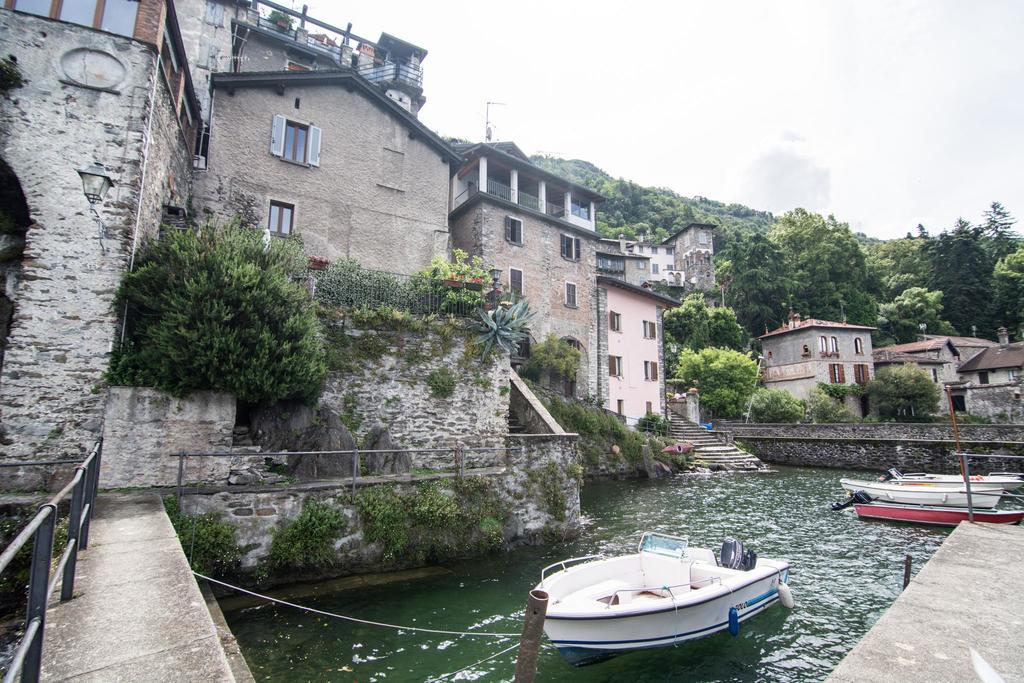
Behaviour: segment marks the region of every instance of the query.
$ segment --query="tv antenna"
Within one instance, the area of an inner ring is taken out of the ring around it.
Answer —
[[[488,101],[486,104],[486,108],[485,139],[486,142],[492,142],[493,132],[491,125],[490,114],[490,108],[492,105],[497,106],[506,106],[506,103],[492,101]]]

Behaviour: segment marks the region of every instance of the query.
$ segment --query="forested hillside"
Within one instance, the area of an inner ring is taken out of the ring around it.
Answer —
[[[1014,229],[1015,219],[996,201],[973,223],[962,218],[951,226],[940,226],[940,232],[932,236],[924,226],[917,226],[901,239],[881,240],[853,232],[846,223],[797,208],[777,218],[768,212],[698,197],[686,197],[666,188],[645,187],[613,176],[587,161],[533,156],[532,163],[603,194],[607,199],[598,213],[598,230],[606,236],[636,238],[640,233],[659,240],[690,222],[706,222],[720,226],[715,242],[718,281],[725,288],[725,302],[751,337],[781,324],[790,308],[811,317],[877,326],[876,345],[913,340],[923,324],[928,332],[994,337],[996,327],[1006,325],[1015,341],[1024,336],[1024,244]]]

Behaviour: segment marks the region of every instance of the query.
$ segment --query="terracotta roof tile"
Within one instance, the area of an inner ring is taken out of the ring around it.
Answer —
[[[758,337],[759,339],[787,333],[809,328],[832,328],[868,331],[878,329],[874,327],[831,321],[816,319],[806,319],[800,321],[796,327],[791,327],[788,323],[781,326]]]

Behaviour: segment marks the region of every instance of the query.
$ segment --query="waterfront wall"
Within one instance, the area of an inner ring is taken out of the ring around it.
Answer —
[[[215,392],[197,392],[186,398],[176,398],[151,388],[135,387],[110,387],[107,394],[103,430],[103,455],[100,474],[100,487],[107,488],[173,486],[177,483],[178,459],[170,457],[173,453],[193,451],[230,451],[235,420],[236,402],[233,395]],[[188,463],[187,482],[226,482],[231,464],[230,458],[191,458]]]
[[[420,566],[430,559],[415,555],[390,557],[383,543],[366,539],[366,526],[359,513],[356,501],[368,487],[392,487],[399,496],[408,499],[423,485],[438,485],[450,495],[460,495],[455,479],[448,477],[413,477],[397,483],[360,484],[354,500],[350,482],[303,484],[272,488],[252,486],[201,490],[184,498],[183,511],[187,514],[219,513],[236,528],[236,540],[243,550],[242,571],[254,576],[270,552],[275,532],[297,517],[310,500],[325,502],[340,510],[345,520],[345,531],[335,543],[336,561],[333,566],[316,573],[316,578]],[[502,521],[501,544],[506,548],[569,538],[578,533],[580,521],[580,493],[581,474],[576,434],[523,435],[508,438],[509,453],[503,471],[466,477],[471,480],[482,476],[492,482],[491,501],[508,512]],[[460,532],[458,556],[471,557],[481,553],[481,529],[465,529]],[[271,577],[274,582],[283,583],[312,577],[291,574]],[[410,528],[410,540],[414,544],[416,530]]]
[[[899,439],[954,440],[952,426],[947,423],[846,423],[824,424],[788,423],[748,423],[723,421],[714,423],[715,429],[732,433],[737,439],[745,439],[746,435],[832,439]],[[1014,442],[1024,442],[1024,424],[1000,424],[996,425],[963,425],[959,427],[960,438],[966,441],[989,442],[1003,441]]]

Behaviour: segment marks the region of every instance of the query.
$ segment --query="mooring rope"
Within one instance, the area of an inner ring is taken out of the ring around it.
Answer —
[[[511,646],[492,655],[460,669],[456,671],[444,674],[433,678],[427,679],[429,683],[436,681],[441,681],[496,658],[511,651],[519,646],[519,643],[516,643]]]
[[[443,635],[478,637],[507,638],[512,637],[517,638],[522,634],[516,633],[473,632],[443,630],[399,625],[362,619],[317,609],[278,599],[209,577],[194,571],[192,573],[197,577],[219,585],[266,601],[324,616],[373,626],[402,630]]]

